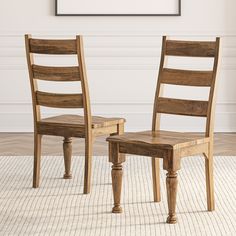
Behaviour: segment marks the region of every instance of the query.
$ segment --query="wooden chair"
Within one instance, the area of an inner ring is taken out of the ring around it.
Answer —
[[[71,173],[72,137],[85,138],[85,163],[84,186],[84,193],[86,194],[90,192],[92,154],[92,147],[93,141],[96,136],[105,135],[119,134],[123,133],[124,125],[125,120],[120,118],[91,117],[89,91],[87,82],[82,37],[77,35],[76,39],[62,40],[33,39],[30,35],[25,35],[25,40],[26,52],[32,96],[34,120],[34,157],[33,188],[39,187],[40,173],[41,145],[41,139],[42,135],[47,135],[60,136],[64,137],[64,141],[63,145],[64,155],[65,171],[64,178],[69,180],[72,176]],[[60,55],[73,54],[78,57],[78,66],[62,67],[53,67],[38,65],[34,64],[33,54],[51,54]],[[37,84],[37,80],[42,80],[58,82],[70,82],[74,81],[81,82],[82,94],[63,94],[43,92],[38,90]],[[84,112],[84,116],[74,115],[63,115],[41,119],[40,108],[41,106],[57,108],[82,108]]]
[[[213,132],[214,114],[215,94],[216,78],[218,63],[220,38],[213,42],[185,41],[167,40],[164,35],[162,45],[162,52],[153,113],[152,131],[148,131],[132,133],[125,133],[121,135],[117,135],[107,138],[109,144],[110,152],[109,161],[113,163],[112,170],[112,181],[114,201],[113,213],[121,213],[122,209],[120,205],[120,200],[123,170],[122,169],[122,163],[125,162],[125,154],[132,154],[152,157],[152,170],[153,180],[154,202],[160,202],[160,196],[159,161],[159,157],[163,159],[163,167],[167,172],[166,182],[169,214],[168,214],[167,223],[177,223],[176,213],[177,179],[177,172],[180,168],[181,158],[197,154],[204,154],[205,158],[206,187],[207,193],[207,207],[210,212],[215,209],[214,199],[213,176]],[[206,117],[206,129],[204,135],[200,135],[187,133],[164,131],[160,130],[160,113],[189,116]],[[163,84],[187,86],[192,86],[209,87],[209,97],[208,101],[186,100],[162,97]],[[169,56],[200,57],[212,58],[214,61],[213,69],[209,71],[170,69],[165,66],[165,60]]]

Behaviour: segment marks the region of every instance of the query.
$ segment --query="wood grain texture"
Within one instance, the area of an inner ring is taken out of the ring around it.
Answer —
[[[83,108],[83,98],[82,94],[64,94],[50,93],[38,91],[36,93],[37,105],[49,107],[60,108]]]
[[[219,73],[216,72],[218,72],[218,68],[220,53],[220,39],[218,36],[216,39],[216,54],[214,59],[213,72],[213,80],[212,85],[210,89],[209,100],[209,106],[207,118],[206,127],[206,136],[212,137],[210,138],[212,139],[211,141],[213,142],[213,134],[214,130],[215,114],[216,96],[216,92],[218,80],[217,78]]]
[[[113,163],[111,175],[112,175],[112,184],[114,199],[114,206],[112,210],[112,213],[122,213],[122,209],[120,205],[121,195],[122,182],[123,172],[122,165],[117,163],[115,163],[114,165]]]
[[[164,68],[162,71],[160,78],[160,82],[166,84],[178,85],[189,86],[196,86],[207,87],[211,86],[213,78],[213,72],[211,71],[200,71],[186,70],[172,69],[168,68]]]
[[[72,151],[72,138],[65,137],[63,143],[64,162],[65,168],[64,179],[70,179],[72,178],[71,167]]]
[[[60,40],[32,39],[30,35],[26,35],[25,38],[26,53],[28,65],[31,88],[34,113],[34,119],[35,135],[44,135],[63,136],[65,141],[63,145],[64,149],[65,171],[64,178],[70,178],[71,152],[71,137],[85,138],[85,158],[84,193],[86,194],[90,192],[91,180],[92,158],[92,143],[95,137],[101,135],[110,135],[115,133],[119,133],[120,127],[125,121],[124,119],[114,118],[92,117],[91,113],[89,91],[86,73],[86,69],[84,55],[84,51],[82,36],[77,36],[76,39]],[[82,94],[61,94],[38,91],[37,80],[60,81],[79,81],[81,84]],[[60,67],[39,65],[35,65],[33,55],[34,53],[39,54],[54,54],[58,55],[73,54],[77,57],[78,65],[69,67]],[[40,106],[44,106],[56,108],[83,108],[84,116],[74,115],[64,115],[42,119],[40,115]],[[38,187],[39,185],[39,157],[38,150],[39,144],[37,144],[35,150],[35,158],[34,185]]]
[[[167,173],[166,182],[167,193],[168,211],[169,211],[168,214],[167,223],[172,224],[173,224],[177,223],[176,208],[177,187],[178,183],[177,174],[178,173],[170,171]]]
[[[160,202],[161,200],[160,183],[160,163],[159,158],[152,157],[152,172],[153,188],[154,202]]]
[[[37,127],[36,123],[41,119],[41,114],[40,107],[37,105],[36,92],[38,90],[38,86],[37,81],[33,79],[33,73],[32,66],[34,63],[34,58],[32,53],[30,53],[30,41],[32,36],[30,35],[25,35],[25,45],[27,62],[29,77],[31,89],[32,102],[33,108],[34,129],[34,132],[37,133]]]
[[[190,133],[184,132],[177,132],[158,130],[160,131],[149,131],[131,132],[127,132],[122,135],[118,135],[112,136],[107,138],[107,141],[114,142],[114,143],[118,142],[122,144],[124,143],[127,144],[149,145],[150,146],[156,147],[156,149],[178,149],[186,147],[209,142],[209,138],[208,138],[203,135],[198,135]]]
[[[65,137],[70,137],[85,138],[85,126],[82,127],[68,126],[67,127],[63,126],[54,125],[53,123],[51,124],[40,122],[39,122],[37,126],[38,133],[44,135],[49,135]]]
[[[214,57],[216,54],[216,42],[187,41],[171,40],[167,40],[166,43],[166,49],[165,54],[169,56],[175,56],[194,57]]]
[[[171,98],[159,97],[157,101],[157,110],[155,110],[159,113],[171,114],[180,115],[190,116],[207,117],[208,107],[208,101],[189,100],[177,99]]]
[[[98,136],[102,136],[106,135],[104,136],[110,135],[117,134],[117,125],[114,125],[105,127],[97,128],[92,129],[93,136],[98,137]]]
[[[89,194],[91,189],[91,180],[92,166],[93,148],[92,149],[93,143],[93,138],[91,133],[91,137],[89,137],[85,135],[85,164],[84,181],[84,188],[83,193],[85,194]]]
[[[79,81],[80,79],[79,73],[79,69],[77,66],[69,67],[56,67],[48,66],[32,65],[33,75],[34,79],[44,80],[49,81],[63,81],[61,82],[70,81]]]
[[[38,90],[38,86],[36,81],[34,81],[33,77],[33,73],[32,66],[34,63],[34,58],[32,54],[30,52],[30,45],[31,35],[25,35],[25,45],[27,62],[29,77],[31,87],[31,91],[33,108],[34,129],[34,154],[33,175],[33,188],[37,188],[39,187],[40,177],[40,173],[41,153],[41,143],[42,137],[39,133],[37,127],[37,123],[41,118],[41,113],[40,108],[37,104],[36,91]]]
[[[42,54],[56,54],[60,55],[69,54],[77,54],[77,51],[76,40],[58,40],[38,39],[30,39],[29,42],[30,47],[30,51],[31,53]]]
[[[41,159],[41,146],[42,136],[36,133],[34,135],[34,159],[33,176],[33,188],[37,188],[39,187],[40,177]]]
[[[38,133],[46,135],[50,135],[68,137],[72,137],[85,138],[85,124],[83,118],[84,117],[73,115],[63,115],[64,118],[68,116],[68,120],[64,119],[64,123],[60,122],[59,123],[56,116],[56,119],[53,117],[42,119],[39,123],[38,121],[37,127]],[[93,137],[94,137],[113,134],[117,134],[117,124],[109,126],[104,126],[109,124],[108,123],[107,121],[106,124],[99,122],[100,123],[96,123],[92,124],[92,133]],[[111,123],[115,123],[116,120],[111,120]],[[68,123],[71,119],[72,123]]]
[[[76,115],[60,115],[58,116],[57,116],[41,119],[40,123],[48,124],[65,127],[84,127],[85,125],[85,121],[84,116]],[[96,116],[92,116],[91,119],[91,128],[94,129],[106,127],[108,127],[124,123],[125,121],[125,119],[121,118],[108,118]],[[117,132],[117,127],[116,130]]]
[[[181,158],[188,156],[199,154],[205,154],[206,158],[206,174],[208,210],[214,210],[213,171],[213,163],[212,156],[213,150],[208,148],[213,146],[213,135],[215,92],[216,74],[218,65],[219,51],[219,37],[215,42],[183,41],[169,41],[164,35],[163,40],[159,74],[154,104],[153,115],[152,131],[144,131],[112,136],[107,139],[110,148],[109,152],[111,156],[108,160],[114,162],[114,157],[116,152],[130,154],[150,156],[152,159],[153,185],[154,201],[158,200],[158,187],[159,176],[157,171],[158,165],[154,157],[163,158],[163,169],[168,171],[166,182],[169,214],[166,223],[173,224],[177,222],[176,209],[177,183],[177,172],[181,167]],[[203,137],[192,136],[187,133],[164,131],[160,130],[160,113],[203,117],[207,117],[206,127],[206,131]],[[205,86],[210,87],[209,100],[205,101],[187,100],[162,97],[163,83],[193,86]],[[206,57],[214,57],[213,71],[189,71],[173,69],[165,67],[166,60],[165,59],[168,55],[177,56]],[[116,193],[114,193],[114,202],[117,201]],[[116,179],[112,179],[117,185]]]
[[[84,186],[84,194],[88,194],[90,192],[91,170],[91,166],[92,150],[91,148],[93,140],[92,125],[91,111],[90,102],[89,90],[88,85],[86,69],[84,55],[83,39],[79,36],[76,36],[76,42],[77,50],[81,53],[77,53],[77,57],[79,66],[79,72],[81,76],[81,84],[83,97],[84,107],[84,111],[85,133],[85,165]]]
[[[208,211],[214,211],[215,209],[214,189],[214,185],[213,170],[213,148],[212,143],[208,146],[208,150],[204,153],[205,159],[205,167],[206,183],[206,187],[207,203],[207,207]]]
[[[122,164],[125,160],[125,156],[120,154],[118,145],[115,143],[111,143],[110,146],[111,144],[109,155],[109,161],[113,163],[112,168],[111,174],[112,178],[112,185],[114,201],[114,206],[112,210],[112,213],[122,213],[122,208],[120,204],[121,198],[122,181],[123,173],[123,169]]]
[[[156,88],[154,102],[153,110],[152,125],[152,131],[155,131],[160,129],[160,121],[161,117],[160,113],[157,113],[157,106],[158,98],[163,95],[163,85],[160,81],[160,79],[162,74],[163,68],[164,68],[167,61],[166,56],[165,58],[166,44],[166,36],[163,36],[162,41],[161,59],[160,62],[158,76]]]

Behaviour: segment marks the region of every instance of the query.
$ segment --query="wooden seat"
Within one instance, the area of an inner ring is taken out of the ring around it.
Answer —
[[[121,118],[92,117],[91,114],[89,92],[87,80],[83,48],[83,41],[81,36],[77,36],[76,39],[62,40],[32,39],[30,35],[26,35],[25,38],[26,51],[31,88],[34,118],[34,163],[33,186],[35,188],[39,187],[40,171],[41,147],[41,141],[42,135],[51,135],[64,137],[63,149],[64,153],[65,173],[63,178],[68,179],[72,178],[71,171],[72,145],[72,137],[85,138],[85,157],[84,192],[85,194],[90,192],[92,153],[92,145],[95,137],[101,135],[111,135],[123,133],[125,120]],[[44,92],[39,90],[37,84],[37,80],[51,81],[56,82],[77,82],[81,83],[82,93],[74,94],[65,94]],[[34,54],[75,55],[78,61],[78,66],[68,66],[66,67],[38,65],[34,63]],[[68,114],[41,119],[41,106],[56,108],[81,108],[84,112],[84,116]]]
[[[53,124],[58,126],[69,127],[85,127],[84,116],[74,115],[59,115],[61,116],[56,116],[42,119],[42,120],[37,123],[44,124]],[[92,129],[93,129],[112,126],[121,124],[125,122],[125,119],[121,118],[108,118],[96,116],[92,116]]]
[[[41,134],[47,135],[51,135],[67,137],[74,137],[85,138],[85,127],[84,116],[74,115],[59,115],[61,116],[56,116],[42,119],[38,122],[37,123],[38,129]],[[121,118],[108,118],[95,116],[91,116],[92,120],[91,126],[92,130],[92,134],[96,136],[105,135],[109,134],[114,132],[115,134],[117,131],[117,126],[121,126],[125,121],[125,119]]]
[[[197,135],[192,133],[176,132],[157,130],[159,131],[145,131],[132,133],[132,132],[128,133],[128,132],[118,136],[116,134],[114,137],[106,139],[112,142],[119,142],[122,146],[122,143],[133,145],[142,145],[146,147],[151,146],[149,147],[154,147],[158,149],[168,149],[173,150],[177,149],[191,146],[205,143],[209,142],[209,138],[208,138],[203,135]]]
[[[209,211],[215,210],[214,196],[213,173],[213,133],[216,79],[219,53],[219,45],[220,39],[218,38],[213,42],[167,40],[164,35],[162,45],[162,51],[155,99],[154,102],[152,130],[148,131],[127,133],[106,138],[109,143],[109,161],[113,163],[112,170],[112,181],[114,201],[113,213],[121,213],[122,209],[120,205],[122,179],[123,171],[122,163],[125,162],[125,154],[130,154],[148,156],[152,157],[152,168],[153,184],[154,202],[160,202],[160,196],[159,158],[163,158],[163,169],[167,171],[166,184],[167,191],[168,213],[167,223],[177,223],[176,211],[177,181],[177,172],[181,167],[181,158],[188,156],[199,154],[203,154],[205,158],[206,186],[207,198],[207,207]],[[199,135],[191,133],[172,132],[160,130],[160,117],[162,113],[172,115],[193,116],[206,118],[206,130],[204,135]],[[192,100],[171,98],[162,96],[165,83],[178,86],[188,86],[209,87],[209,100]],[[186,70],[166,67],[166,59],[168,56],[201,57],[208,57],[213,59],[213,69],[208,71]]]

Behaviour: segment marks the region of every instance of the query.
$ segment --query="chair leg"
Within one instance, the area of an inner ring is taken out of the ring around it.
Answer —
[[[153,157],[152,160],[152,170],[153,186],[154,202],[159,202],[161,201],[160,188],[160,171],[159,162],[159,158],[157,158]]]
[[[122,163],[125,162],[125,154],[121,153],[119,153],[119,144],[115,143],[109,142],[109,162],[112,162],[112,169],[111,173],[112,179],[112,185],[114,201],[114,206],[112,210],[112,213],[122,213],[122,209],[120,204],[121,198],[122,180],[123,174],[123,170]]]
[[[72,150],[72,138],[69,138],[65,137],[63,143],[64,160],[65,169],[64,178],[65,179],[71,179],[72,177],[71,170],[71,166]]]
[[[84,181],[84,194],[88,194],[90,193],[91,185],[91,178],[92,160],[92,155],[93,151],[92,149],[93,143],[92,139],[88,139],[90,138],[86,139],[85,140],[85,164]]]
[[[207,207],[208,211],[212,211],[215,210],[214,192],[214,188],[213,173],[213,153],[212,146],[211,148],[210,146],[208,155],[205,155],[205,166],[206,180],[206,184],[207,202]]]
[[[166,179],[167,194],[168,208],[169,211],[167,220],[166,222],[170,224],[174,224],[177,223],[176,210],[176,205],[177,189],[178,181],[177,177],[177,173],[174,171],[168,171]]]
[[[113,163],[111,174],[112,176],[112,184],[114,200],[114,206],[112,210],[112,213],[122,213],[122,209],[120,205],[121,193],[122,183],[123,171],[122,164],[118,163]]]
[[[40,175],[40,170],[41,154],[41,143],[42,135],[36,134],[34,136],[34,161],[33,178],[33,188],[37,188],[39,187]]]

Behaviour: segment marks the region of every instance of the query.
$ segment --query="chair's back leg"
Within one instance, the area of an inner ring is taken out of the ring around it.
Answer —
[[[209,144],[209,146],[208,150],[209,150],[207,154],[204,153],[205,159],[205,166],[206,180],[206,184],[207,202],[207,207],[208,211],[212,211],[215,210],[214,192],[214,188],[213,171],[213,144]]]
[[[37,188],[39,187],[40,175],[40,170],[41,154],[41,143],[42,135],[35,133],[34,136],[34,161],[33,178],[33,188]]]
[[[159,158],[152,157],[152,170],[153,186],[154,202],[159,202],[161,201],[160,188],[160,173]]]
[[[85,138],[85,162],[84,179],[84,189],[83,193],[85,194],[89,194],[90,193],[91,185],[91,176],[92,164],[93,146],[93,139],[91,138]]]
[[[64,139],[63,146],[64,158],[65,170],[64,179],[71,179],[72,177],[71,170],[71,166],[72,150],[72,138],[65,137]]]

